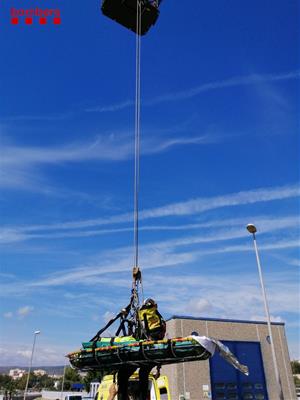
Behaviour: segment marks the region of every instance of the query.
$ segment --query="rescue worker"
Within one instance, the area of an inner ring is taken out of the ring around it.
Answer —
[[[163,318],[159,312],[157,308],[157,304],[154,299],[149,298],[144,301],[143,305],[139,311],[139,319],[142,325],[143,332],[146,339],[155,340],[161,340],[164,338],[166,330],[166,324]]]

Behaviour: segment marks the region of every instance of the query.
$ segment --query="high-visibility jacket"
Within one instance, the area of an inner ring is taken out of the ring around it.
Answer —
[[[160,333],[161,331],[161,338],[163,338],[165,331],[165,322],[160,314],[157,309],[157,305],[151,305],[150,307],[148,306],[143,306],[139,311],[139,318],[142,323],[143,323],[146,333],[151,336],[151,333],[155,333],[153,332]]]

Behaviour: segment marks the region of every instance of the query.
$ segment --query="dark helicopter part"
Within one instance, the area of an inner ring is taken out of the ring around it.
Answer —
[[[156,22],[159,16],[159,9],[160,1],[156,0],[103,0],[102,3],[101,9],[104,15],[108,17],[134,32],[135,33],[139,33],[141,35],[145,35],[149,30]],[[141,9],[141,24],[140,31],[138,31],[137,16],[137,7],[139,1]]]

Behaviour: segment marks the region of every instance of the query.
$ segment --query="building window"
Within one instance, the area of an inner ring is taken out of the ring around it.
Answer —
[[[250,383],[243,383],[243,385],[242,386],[244,390],[252,390],[252,384]]]
[[[216,383],[215,385],[215,389],[218,390],[220,389],[223,390],[225,389],[225,383]]]
[[[265,398],[264,394],[262,393],[259,393],[255,394],[255,399],[258,400],[264,400]]]
[[[255,383],[254,387],[256,388],[254,389],[263,389],[263,385],[260,383]]]
[[[227,389],[232,390],[237,389],[237,385],[234,383],[228,383],[227,385]]]
[[[253,394],[249,392],[250,393],[244,393],[243,396],[243,400],[250,400],[254,399]]]

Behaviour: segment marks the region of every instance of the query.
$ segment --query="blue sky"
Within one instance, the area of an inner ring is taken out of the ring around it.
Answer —
[[[299,4],[297,0],[284,1],[272,0],[245,2],[222,0],[208,2],[190,1],[187,7],[182,2],[163,0],[159,22],[142,40],[142,139],[140,213],[140,265],[143,271],[145,296],[156,298],[166,319],[173,314],[257,320],[265,318],[252,241],[245,228],[249,222],[255,223],[272,319],[285,322],[291,358],[299,358],[299,80]],[[1,214],[0,363],[27,365],[31,349],[33,330],[41,329],[34,361],[36,365],[62,364],[66,353],[91,337],[111,315],[127,304],[130,291],[133,256],[133,157],[135,70],[135,38],[132,33],[101,15],[98,1],[60,0],[3,0],[0,15],[1,52],[0,75],[0,133],[1,141],[0,210]],[[10,7],[21,8],[60,8],[62,25],[10,25]]]

